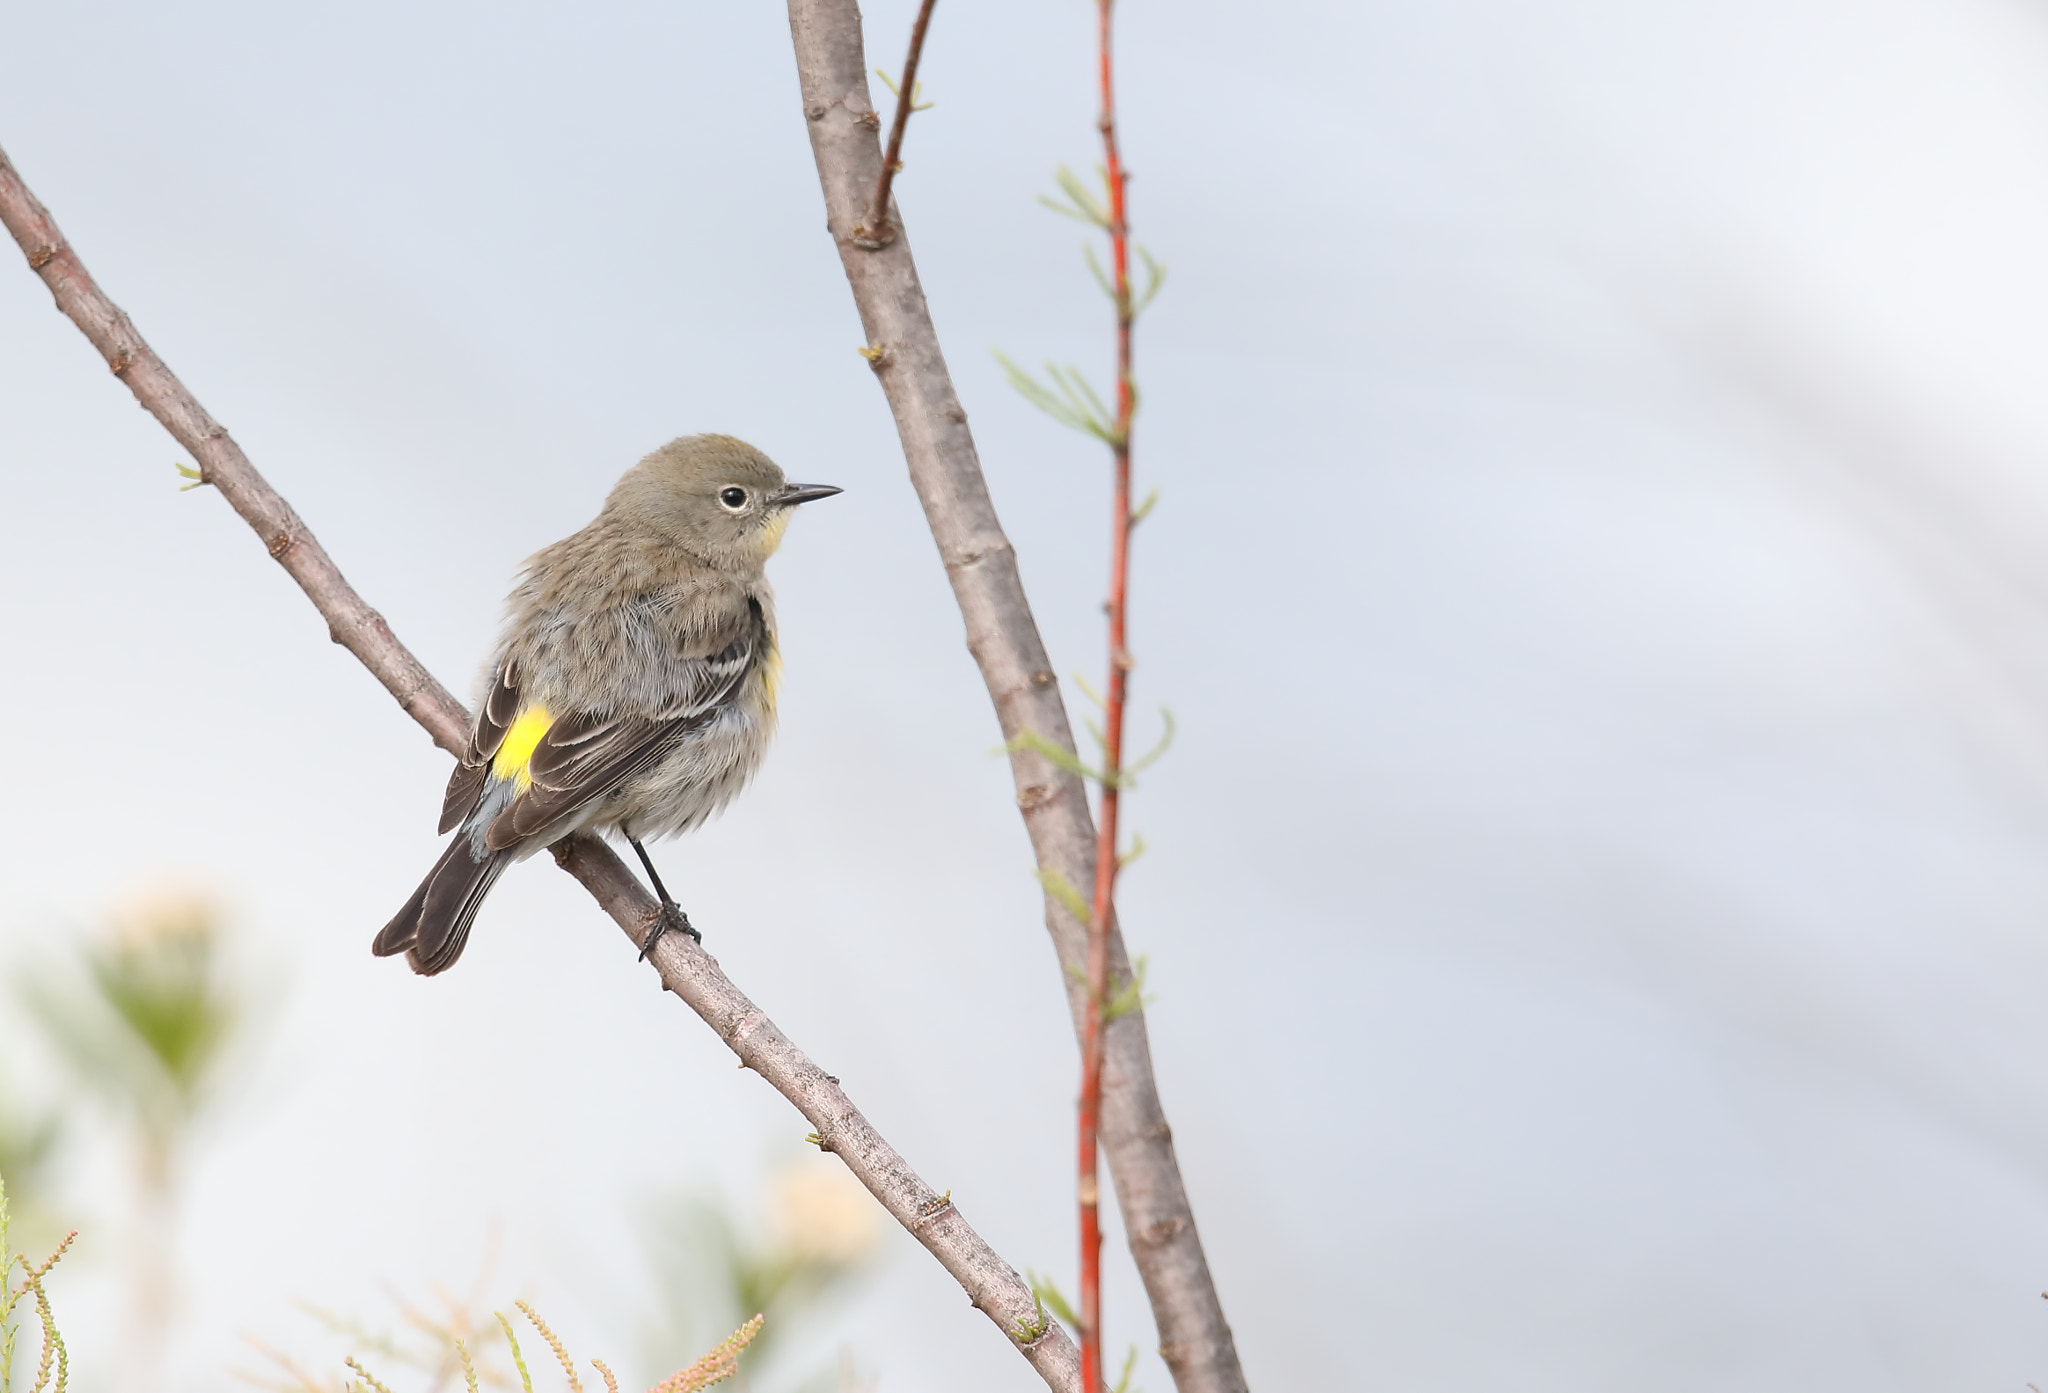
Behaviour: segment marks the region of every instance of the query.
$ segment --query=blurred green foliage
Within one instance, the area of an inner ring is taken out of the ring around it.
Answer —
[[[210,1097],[226,1049],[245,1013],[241,994],[226,968],[220,914],[211,902],[191,894],[173,893],[151,897],[130,908],[109,933],[81,949],[77,974],[32,978],[24,994],[46,1037],[79,1082],[102,1097],[137,1127],[144,1147],[171,1150]]]
[[[198,1121],[221,1091],[225,1062],[248,1014],[249,993],[229,966],[222,915],[211,899],[184,889],[161,889],[131,899],[100,934],[82,943],[73,960],[22,973],[19,996],[38,1032],[74,1086],[62,1090],[66,1116],[19,1121],[0,1115],[0,1165],[12,1161],[31,1182],[44,1178],[60,1120],[68,1128],[70,1107],[97,1098],[118,1128],[135,1188],[126,1241],[118,1249],[129,1301],[118,1355],[122,1388],[153,1391],[159,1388],[176,1306],[175,1218],[180,1159]]]

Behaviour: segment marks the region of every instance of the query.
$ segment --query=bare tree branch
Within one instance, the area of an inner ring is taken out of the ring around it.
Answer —
[[[215,486],[264,542],[268,551],[302,588],[328,623],[331,638],[358,658],[441,747],[459,756],[467,740],[468,716],[459,702],[395,639],[386,621],[353,590],[296,512],[260,477],[239,447],[147,345],[125,314],[100,291],[47,213],[0,150],[0,216],[64,314],[73,321],[150,414],[196,459],[202,480]]]
[[[99,288],[0,149],[0,218],[56,300],[142,404],[198,461],[205,481],[219,488],[326,618],[335,641],[349,648],[444,749],[459,754],[468,738],[469,714],[422,666],[348,583],[303,522],[139,335],[127,317]],[[812,1123],[822,1148],[837,1154],[877,1199],[960,1283],[972,1300],[1058,1393],[1078,1388],[1078,1353],[1064,1330],[1044,1318],[1027,1284],[965,1221],[949,1197],[936,1193],[878,1133],[838,1086],[724,975],[717,962],[687,935],[665,934],[649,956],[663,983],[712,1027],[745,1065],[760,1074]],[[581,883],[637,946],[661,909],[608,845],[580,835],[554,847],[555,860]]]
[[[1095,884],[1095,831],[1084,784],[1018,736],[1028,733],[1073,753],[1071,728],[1006,535],[991,504],[971,433],[940,349],[899,214],[896,239],[881,248],[862,247],[853,237],[882,162],[856,0],[788,0],[803,107],[829,219],[868,341],[863,350],[891,406],[910,472],[964,619],[967,637],[1009,744],[1017,798],[1041,871],[1071,889]],[[1245,1381],[1201,1245],[1155,1084],[1144,1017],[1134,1009],[1108,1026],[1104,1066],[1102,1139],[1135,1259],[1150,1299],[1165,1359],[1181,1393],[1244,1393]],[[1079,1034],[1088,1011],[1086,927],[1049,892],[1044,908]],[[1111,925],[1111,979],[1126,983],[1132,969],[1120,934]]]

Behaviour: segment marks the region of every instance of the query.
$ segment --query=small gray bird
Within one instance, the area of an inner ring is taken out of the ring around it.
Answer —
[[[531,557],[508,602],[508,618],[488,666],[467,751],[447,786],[439,830],[458,832],[433,869],[372,945],[379,957],[404,952],[416,973],[439,974],[457,961],[481,903],[506,865],[575,832],[619,830],[638,854],[664,907],[642,953],[669,927],[697,934],[663,887],[642,842],[694,829],[731,800],[754,774],[773,732],[779,668],[772,591],[763,573],[796,505],[842,492],[833,486],[793,485],[763,453],[730,436],[704,435],[675,439],[624,474],[591,524]]]

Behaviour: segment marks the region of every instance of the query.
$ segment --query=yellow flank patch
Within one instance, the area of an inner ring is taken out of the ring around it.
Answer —
[[[771,644],[759,668],[762,687],[762,700],[766,712],[772,715],[776,708],[780,682],[782,674],[782,661],[779,649]]]
[[[531,782],[529,767],[533,753],[554,722],[553,714],[545,706],[535,705],[522,710],[505,734],[492,762],[492,775],[499,780],[512,779],[516,781],[518,792],[524,792]]]

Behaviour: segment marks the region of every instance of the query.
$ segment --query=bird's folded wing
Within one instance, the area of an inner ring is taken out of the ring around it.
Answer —
[[[716,708],[665,722],[641,717],[613,718],[574,715],[552,727],[535,750],[529,769],[533,782],[493,819],[486,835],[486,845],[495,850],[513,847],[609,794],[660,759],[693,730],[708,724],[717,714]]]
[[[553,721],[524,765],[528,784],[490,823],[485,844],[494,849],[510,848],[540,833],[614,791],[657,762],[694,731],[706,726],[739,696],[768,639],[759,608],[750,606],[745,629],[716,654],[679,663],[670,701],[654,714],[569,713]],[[457,823],[475,807],[487,783],[491,759],[520,705],[514,688],[503,702],[499,691],[516,681],[516,673],[500,674],[477,724],[478,765],[464,806],[455,801],[468,764],[451,781],[447,812],[460,807]],[[492,754],[482,753],[487,739]]]
[[[521,707],[517,666],[509,659],[498,667],[489,693],[474,722],[467,751],[451,775],[444,797],[439,832],[444,835],[458,827],[476,806],[488,778],[491,762]]]

